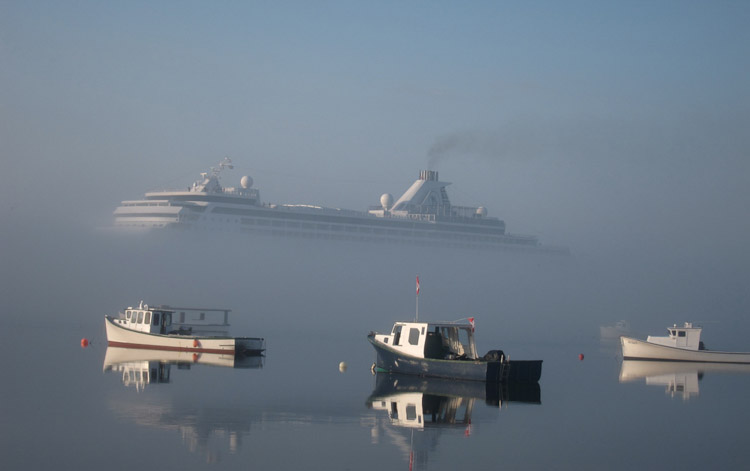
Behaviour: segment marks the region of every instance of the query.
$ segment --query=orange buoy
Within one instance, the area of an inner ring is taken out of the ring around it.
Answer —
[[[579,357],[580,362],[581,361],[584,359],[584,355],[583,354],[579,354],[578,359]]]
[[[89,344],[89,343],[88,339],[84,338],[82,338],[80,343],[82,348],[86,348]]]
[[[193,347],[198,347],[200,344],[198,340],[196,339],[194,339],[193,343]]]

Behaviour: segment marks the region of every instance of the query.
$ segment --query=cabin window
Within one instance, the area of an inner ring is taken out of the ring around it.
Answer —
[[[142,324],[143,323],[143,319],[144,313],[143,311],[139,311],[138,313],[137,322],[138,324]]]
[[[673,330],[671,331],[670,332],[672,336],[676,335],[676,331]]]
[[[678,331],[678,337],[684,337],[686,336],[686,332],[684,331]]]
[[[199,320],[203,321],[204,319],[205,321],[205,313],[203,312],[201,312],[199,318]]]
[[[153,325],[159,325],[160,323],[160,313],[154,313],[153,320]]]
[[[411,328],[409,334],[409,339],[408,337],[409,344],[414,345],[418,345],[419,341],[420,332],[418,328]]]
[[[458,333],[459,335],[459,342],[461,343],[462,351],[461,353],[467,355],[471,358],[472,353],[470,348],[471,344],[469,335],[469,331],[465,329],[460,329]]]
[[[131,317],[131,311],[127,310],[129,311],[126,311],[126,318],[128,321]]]
[[[179,321],[179,323],[184,323],[185,321],[185,312],[180,312]]]
[[[389,340],[390,339],[386,337],[385,339],[384,337],[384,343],[388,344]]]
[[[394,328],[394,338],[393,345],[400,345],[400,339],[402,327],[403,326],[399,325],[395,327]]]
[[[151,321],[151,312],[149,311],[145,313],[144,324],[150,325]]]
[[[406,408],[406,419],[409,420],[415,420],[417,417],[416,410],[416,406],[413,404],[408,404]]]

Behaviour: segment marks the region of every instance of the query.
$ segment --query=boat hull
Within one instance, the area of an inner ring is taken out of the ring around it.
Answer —
[[[446,360],[426,358],[420,358],[406,355],[374,339],[374,335],[368,335],[368,339],[377,352],[376,366],[381,370],[391,373],[397,373],[427,377],[445,378],[468,381],[484,381],[489,382],[512,381],[538,381],[541,375],[541,360],[529,361],[512,361],[508,362],[473,360]]]
[[[197,353],[240,354],[261,354],[264,350],[264,340],[260,338],[240,337],[236,338],[228,337],[216,337],[181,335],[170,335],[154,334],[136,331],[119,326],[113,322],[109,316],[105,316],[106,333],[109,346],[149,349],[154,350],[181,351]]]
[[[621,340],[623,359],[628,360],[647,360],[670,361],[696,362],[717,363],[741,363],[750,364],[750,352],[725,352],[706,350],[690,350],[656,344],[623,336]]]

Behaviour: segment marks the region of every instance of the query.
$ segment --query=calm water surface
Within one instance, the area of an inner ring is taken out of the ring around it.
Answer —
[[[619,360],[616,344],[593,341],[579,343],[577,350],[557,345],[525,343],[504,347],[514,356],[545,359],[539,388],[485,397],[484,387],[417,380],[406,381],[369,372],[374,355],[363,333],[338,337],[289,335],[269,339],[267,356],[236,368],[204,364],[218,358],[188,358],[182,363],[137,351],[106,348],[102,324],[39,326],[31,322],[3,326],[2,413],[3,469],[53,469],[63,465],[70,469],[400,469],[497,469],[594,469],[739,467],[750,462],[745,432],[750,414],[744,398],[750,386],[750,375],[738,370],[656,364],[645,369]],[[83,336],[92,338],[92,345],[83,350],[78,343]],[[338,370],[340,360],[349,366],[343,373]]]
[[[736,305],[704,310],[701,299],[739,299],[719,295],[728,285],[709,271],[692,271],[684,284],[702,289],[659,292],[636,305],[637,295],[653,288],[653,281],[633,274],[624,279],[622,262],[597,271],[584,256],[566,261],[488,256],[476,253],[306,243],[250,244],[246,241],[203,240],[91,238],[58,235],[55,245],[23,235],[16,250],[5,252],[4,280],[0,285],[6,310],[0,318],[0,469],[141,469],[145,470],[264,469],[674,469],[741,468],[750,463],[746,431],[750,418],[746,397],[750,378],[743,370],[653,364],[646,369],[621,362],[618,344],[598,339],[600,319],[614,312],[643,313],[640,324],[657,334],[668,322],[651,318],[657,302],[695,306],[702,312],[723,312],[734,320]],[[370,330],[383,331],[414,313],[414,272],[421,274],[420,320],[441,320],[476,316],[479,353],[500,347],[514,359],[544,359],[542,376],[537,388],[488,394],[481,386],[375,377],[370,370],[376,354],[365,338]],[[221,359],[144,357],[142,352],[107,351],[103,317],[142,299],[152,304],[195,305],[231,308],[234,334],[266,337],[267,356],[242,368],[204,364]],[[708,347],[732,347],[732,332],[740,321],[709,324]],[[92,340],[88,349],[79,346],[82,337]],[[677,271],[667,278],[676,285]]]

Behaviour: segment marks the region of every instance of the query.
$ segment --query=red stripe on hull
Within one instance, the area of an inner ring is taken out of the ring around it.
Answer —
[[[235,349],[216,349],[181,347],[164,346],[154,345],[140,344],[112,341],[108,341],[108,345],[111,346],[140,349],[175,351],[181,351],[199,353],[207,353],[228,354],[235,355]]]

